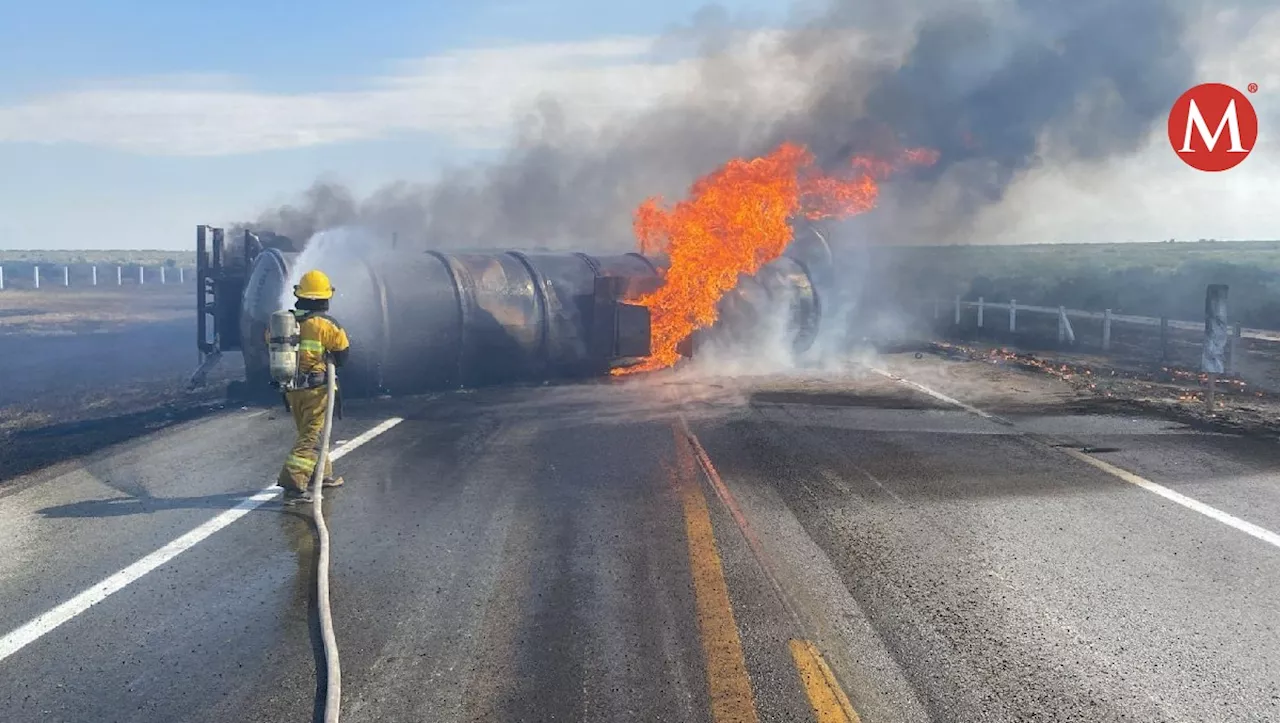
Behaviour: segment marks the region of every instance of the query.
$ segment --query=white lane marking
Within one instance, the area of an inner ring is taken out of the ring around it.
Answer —
[[[1280,548],[1280,535],[1257,525],[1253,524],[1179,493],[1078,450],[1067,448],[1059,449],[1071,456],[1127,482],[1147,490],[1194,511],[1211,518],[1279,548]]]
[[[934,398],[986,419],[1011,426],[1013,424],[1004,419],[955,399],[926,386],[879,368],[869,367],[870,371],[921,392]]]
[[[402,418],[395,417],[385,421],[337,447],[330,453],[329,458],[335,461],[402,422]]]
[[[855,465],[859,471],[861,471],[864,476],[871,481],[880,489],[889,495],[895,500],[900,503],[904,503],[904,500],[868,471],[855,463]]]
[[[1280,549],[1280,535],[1194,499],[1078,450],[1065,447],[1050,447],[1067,454],[1117,478],[1151,492],[1182,506],[1229,526],[1274,546]],[[1008,424],[1012,423],[934,391],[922,385],[881,369],[869,368],[874,372],[983,417]],[[1033,439],[1036,444],[1044,444]]]
[[[199,526],[50,610],[38,616],[0,639],[0,661],[4,660],[62,624],[70,620],[234,522],[279,494],[283,490],[272,485],[247,498],[234,507],[212,518]],[[329,458],[337,460],[403,421],[401,418],[391,418],[333,450]]]

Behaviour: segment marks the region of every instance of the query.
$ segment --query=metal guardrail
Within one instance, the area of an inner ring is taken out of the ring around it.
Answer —
[[[1021,306],[1014,299],[1007,303],[988,303],[981,297],[976,301],[965,301],[959,296],[947,304],[954,307],[954,324],[961,324],[963,308],[977,308],[977,327],[983,328],[986,308],[1008,311],[1008,332],[1017,333],[1017,311],[1055,315],[1058,320],[1058,341],[1076,342],[1071,318],[1102,321],[1102,350],[1110,350],[1113,323],[1158,327],[1160,331],[1160,354],[1162,361],[1168,358],[1169,329],[1203,332],[1204,336],[1202,347],[1201,368],[1207,375],[1208,385],[1205,399],[1208,410],[1214,409],[1214,393],[1218,374],[1238,374],[1240,354],[1237,343],[1243,339],[1280,343],[1280,330],[1245,328],[1238,324],[1230,325],[1226,323],[1225,293],[1227,286],[1210,284],[1206,290],[1206,318],[1203,323],[1159,317],[1113,313],[1109,308],[1101,312],[1031,305]],[[936,298],[932,300],[935,321],[941,316],[942,301]]]
[[[1159,327],[1164,325],[1171,329],[1204,332],[1204,322],[1195,322],[1175,319],[1113,313],[1109,310],[1098,312],[1075,309],[1018,304],[1016,300],[1009,303],[956,300],[952,301],[933,300],[936,319],[943,305],[954,306],[957,316],[962,308],[978,308],[980,320],[986,309],[1010,310],[1010,331],[1016,331],[1016,316],[1018,312],[1025,312],[1058,315],[1069,318],[1100,320],[1104,322],[1104,340],[1109,340],[1110,324],[1119,323]],[[1233,329],[1236,338],[1251,339],[1272,342],[1280,342],[1280,330],[1246,328],[1234,324]],[[1068,325],[1068,337],[1073,337]]]
[[[188,268],[183,266],[143,265],[36,264],[18,263],[9,265],[9,276],[6,278],[6,266],[0,263],[0,291],[15,288],[16,277],[11,273],[14,267],[25,268],[29,275],[21,285],[22,289],[39,289],[50,286],[64,287],[109,286],[125,286],[125,269],[129,270],[129,285],[185,285]],[[99,267],[109,270],[113,265],[115,269],[113,284],[108,277],[100,281]],[[87,268],[91,277],[86,281],[82,272]],[[73,266],[78,270],[74,278],[71,272]],[[137,272],[135,279],[133,273],[135,268]]]

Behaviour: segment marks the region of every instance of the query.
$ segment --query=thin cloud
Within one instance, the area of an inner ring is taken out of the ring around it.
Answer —
[[[548,96],[573,109],[579,120],[604,124],[610,116],[636,112],[669,94],[691,91],[697,84],[696,62],[687,58],[659,60],[651,56],[655,38],[623,37],[572,43],[518,45],[464,50],[396,64],[391,75],[369,79],[363,88],[350,91],[285,94],[254,91],[225,76],[136,79],[43,96],[0,109],[0,142],[78,143],[149,155],[210,156],[241,154],[381,138],[404,133],[434,134],[471,147],[498,148],[508,139],[514,118]]]

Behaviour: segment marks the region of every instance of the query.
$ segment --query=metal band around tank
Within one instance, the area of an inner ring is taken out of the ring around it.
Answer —
[[[458,347],[455,355],[456,371],[456,383],[462,384],[465,379],[465,357],[470,347],[467,331],[470,323],[472,300],[474,296],[474,281],[464,266],[451,256],[435,250],[425,252],[442,263],[451,279],[458,308]]]
[[[528,257],[523,252],[511,250],[506,254],[518,260],[527,271],[534,286],[535,300],[540,312],[538,340],[538,356],[544,363],[548,363],[548,330],[550,319],[550,307],[545,286],[545,280]]]
[[[390,354],[391,345],[389,312],[387,300],[386,288],[381,278],[367,261],[362,259],[361,262],[365,267],[377,295],[381,336],[381,350],[375,366],[376,373],[376,384],[375,391],[380,394],[385,392],[385,367]]]
[[[594,276],[599,276],[600,270],[599,263],[591,256],[582,252],[574,252],[574,255],[581,259],[592,271]]]
[[[634,252],[630,252],[624,255],[633,256],[640,259],[657,275],[661,276],[661,272],[655,264],[646,256],[640,253]]]

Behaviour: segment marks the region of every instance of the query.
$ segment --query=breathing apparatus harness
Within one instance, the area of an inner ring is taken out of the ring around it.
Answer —
[[[305,372],[301,371],[300,356],[301,352],[300,323],[323,312],[316,310],[285,310],[275,311],[270,317],[268,341],[269,363],[272,386],[281,390],[286,409],[288,405],[287,391],[311,389],[325,386],[334,369],[326,351],[326,372]],[[337,417],[342,419],[341,390],[336,392]]]

